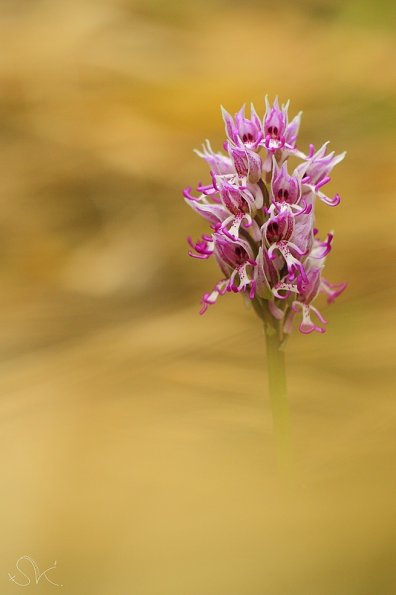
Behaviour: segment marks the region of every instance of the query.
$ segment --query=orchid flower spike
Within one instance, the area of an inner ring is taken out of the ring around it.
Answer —
[[[221,107],[226,136],[224,143],[225,152],[214,152],[209,141],[205,141],[202,150],[195,152],[209,165],[210,175],[207,183],[197,185],[195,194],[189,186],[183,191],[186,203],[207,221],[209,227],[200,240],[195,242],[189,237],[190,256],[204,261],[213,256],[221,270],[221,276],[213,289],[203,295],[201,306],[201,314],[226,293],[241,293],[265,322],[273,325],[280,337],[284,337],[291,332],[294,318],[300,316],[299,330],[304,334],[325,331],[326,321],[314,303],[322,293],[330,304],[345,290],[346,283],[331,284],[323,277],[324,263],[332,248],[334,233],[330,231],[325,240],[319,240],[315,222],[316,197],[326,205],[335,206],[340,202],[339,194],[329,197],[323,190],[334,167],[344,159],[346,153],[327,152],[327,142],[317,152],[311,144],[307,153],[303,153],[296,145],[301,118],[301,112],[290,121],[288,114],[289,102],[280,105],[277,96],[271,105],[266,96],[264,116],[261,120],[252,104],[248,116],[244,105],[234,116]],[[287,166],[290,155],[301,161],[293,170]]]

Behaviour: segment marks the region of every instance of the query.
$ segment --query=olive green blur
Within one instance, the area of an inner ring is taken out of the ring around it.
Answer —
[[[362,0],[241,1],[201,0],[2,0],[0,7],[0,199],[1,356],[0,385],[0,594],[129,595],[394,595],[396,591],[396,406],[393,371],[395,358],[396,114],[394,2]],[[207,225],[182,201],[182,187],[210,180],[207,168],[192,151],[207,137],[218,150],[225,137],[219,104],[232,113],[251,100],[262,114],[265,94],[291,100],[290,116],[304,110],[299,147],[331,141],[331,149],[349,154],[335,169],[328,189],[341,195],[340,207],[316,206],[322,236],[334,228],[335,238],[325,273],[331,282],[349,281],[349,288],[334,305],[319,304],[329,324],[324,336],[304,336],[295,331],[288,344],[287,365],[296,470],[295,487],[286,489],[278,483],[266,370],[265,339],[259,321],[239,296],[227,295],[203,317],[198,316],[200,296],[220,278],[215,263],[188,259],[186,236],[200,237]],[[64,587],[54,587],[43,578],[35,585],[33,569],[25,559],[20,566],[33,582],[26,590],[9,581],[8,572],[27,582],[14,566],[23,555],[31,555],[42,572],[57,562],[47,576]]]

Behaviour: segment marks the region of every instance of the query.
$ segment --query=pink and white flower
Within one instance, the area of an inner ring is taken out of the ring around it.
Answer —
[[[190,257],[206,261],[213,255],[223,275],[210,292],[203,294],[201,314],[227,292],[241,293],[253,302],[258,313],[266,312],[281,333],[291,333],[293,320],[297,314],[303,315],[299,326],[301,333],[324,332],[326,321],[314,303],[320,294],[325,295],[330,304],[345,290],[346,283],[330,284],[322,275],[325,261],[331,250],[334,235],[331,231],[323,241],[318,238],[314,215],[317,199],[330,206],[336,206],[340,201],[338,193],[332,199],[321,190],[329,182],[332,169],[344,158],[345,154],[327,153],[327,142],[317,152],[311,144],[307,156],[297,149],[297,139],[302,113],[289,122],[288,115],[288,103],[280,106],[277,97],[271,106],[266,97],[266,113],[261,123],[253,105],[247,118],[244,105],[233,117],[222,107],[226,136],[224,147],[228,154],[214,152],[208,140],[197,154],[206,161],[210,170],[210,182],[197,185],[197,197],[189,187],[184,190],[185,201],[209,223],[209,229],[196,243],[189,237]],[[302,160],[289,174],[287,159],[292,155]],[[259,152],[262,148],[267,152],[263,162]]]
[[[224,295],[227,291],[236,293],[247,292],[250,299],[254,299],[256,283],[255,278],[255,270],[257,263],[254,259],[253,251],[248,241],[241,238],[232,239],[221,232],[217,231],[212,234],[211,243],[212,251],[225,278],[219,281],[209,293],[205,293],[201,302],[201,313],[205,312],[209,305],[213,305],[221,295]],[[200,251],[200,246],[194,248]]]
[[[260,178],[261,178],[263,165],[261,157],[254,151],[250,149],[238,138],[236,144],[228,143],[228,151],[234,165],[235,170],[239,176],[245,178],[252,183],[257,183]]]
[[[195,151],[198,156],[205,160],[208,165],[210,169],[215,175],[219,175],[232,174],[235,170],[232,160],[228,155],[223,155],[221,152],[215,153],[212,148],[208,138],[202,146],[202,151],[196,150]]]
[[[316,196],[326,204],[330,206],[337,206],[341,200],[338,193],[332,199],[320,189],[331,180],[329,175],[334,167],[344,159],[346,152],[336,155],[334,151],[326,155],[326,150],[328,143],[327,141],[315,154],[313,145],[310,145],[310,151],[306,161],[306,167],[303,180],[303,194],[306,198],[308,202],[312,202],[313,198]]]
[[[267,149],[267,156],[264,162],[263,167],[264,171],[270,171],[272,163],[272,155],[276,156],[278,162],[281,163],[291,155],[294,154],[300,157],[304,157],[303,153],[297,150],[296,143],[301,120],[302,111],[289,123],[288,118],[288,112],[289,102],[279,107],[278,97],[276,97],[272,106],[270,105],[267,95],[265,99],[266,111],[263,122],[264,139],[261,144]]]
[[[263,207],[263,193],[258,185],[247,182],[245,178],[241,178],[236,175],[213,175],[211,184],[205,186],[199,185],[197,190],[202,192],[198,197],[194,197],[190,188],[184,189],[184,196],[187,203],[197,212],[211,223],[217,229],[222,229],[231,238],[238,238],[240,226],[244,223],[246,227],[253,226],[253,230],[257,230],[257,224],[254,220],[257,210]]]
[[[247,149],[254,150],[258,149],[263,138],[263,131],[261,122],[254,108],[253,104],[251,104],[251,114],[249,119],[245,115],[245,105],[236,113],[234,119],[222,106],[221,109],[223,118],[225,125],[226,134],[228,140],[237,145],[241,142]]]

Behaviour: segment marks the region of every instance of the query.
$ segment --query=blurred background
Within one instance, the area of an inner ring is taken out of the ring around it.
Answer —
[[[0,594],[26,591],[8,580],[9,571],[22,583],[27,580],[14,569],[19,556],[30,555],[44,572],[56,559],[59,567],[48,575],[68,595],[388,595],[396,594],[396,406],[393,389],[395,302],[395,150],[396,114],[394,2],[390,0],[221,1],[133,0],[0,0],[0,114],[1,393],[0,404]],[[336,230],[334,250],[328,262],[327,276],[332,282],[348,280],[349,288],[336,305],[322,308],[329,323],[325,336],[292,335],[288,348],[289,388],[298,482],[292,491],[283,490],[277,480],[262,328],[254,315],[236,296],[226,296],[202,318],[198,316],[200,296],[219,279],[215,264],[188,259],[185,236],[199,237],[206,224],[182,202],[181,188],[209,179],[206,166],[191,152],[207,137],[218,150],[224,134],[219,105],[233,112],[250,100],[262,114],[265,94],[291,100],[290,115],[304,111],[300,148],[330,140],[332,150],[348,150],[347,158],[334,172],[331,191],[341,193],[342,203],[336,210],[318,204],[319,228]],[[45,579],[28,587],[38,593],[57,592]],[[20,565],[34,582],[33,570],[26,561]]]

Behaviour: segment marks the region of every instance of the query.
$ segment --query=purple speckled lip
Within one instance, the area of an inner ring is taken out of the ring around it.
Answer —
[[[322,190],[330,181],[330,172],[345,156],[345,152],[337,155],[334,151],[327,153],[327,141],[317,151],[311,143],[307,155],[297,148],[297,138],[301,120],[301,112],[289,122],[288,113],[289,102],[280,106],[277,97],[272,105],[265,97],[265,115],[261,120],[252,104],[248,118],[244,105],[233,117],[222,107],[226,136],[223,146],[225,152],[214,152],[209,141],[205,141],[201,151],[195,151],[209,166],[211,182],[197,184],[196,195],[189,186],[182,192],[188,205],[209,223],[209,230],[196,242],[188,238],[190,256],[205,261],[213,255],[223,275],[210,292],[205,293],[201,301],[201,315],[226,292],[239,293],[256,303],[267,302],[269,315],[280,322],[284,333],[291,333],[294,315],[301,314],[302,318],[299,328],[302,333],[324,332],[326,321],[313,303],[319,294],[325,294],[330,304],[346,289],[346,283],[330,284],[322,275],[325,261],[332,248],[334,232],[329,233],[324,241],[319,240],[315,223],[314,209],[318,199],[326,205],[337,206],[341,200],[338,194],[331,198]],[[287,160],[291,155],[301,161],[290,174]]]

